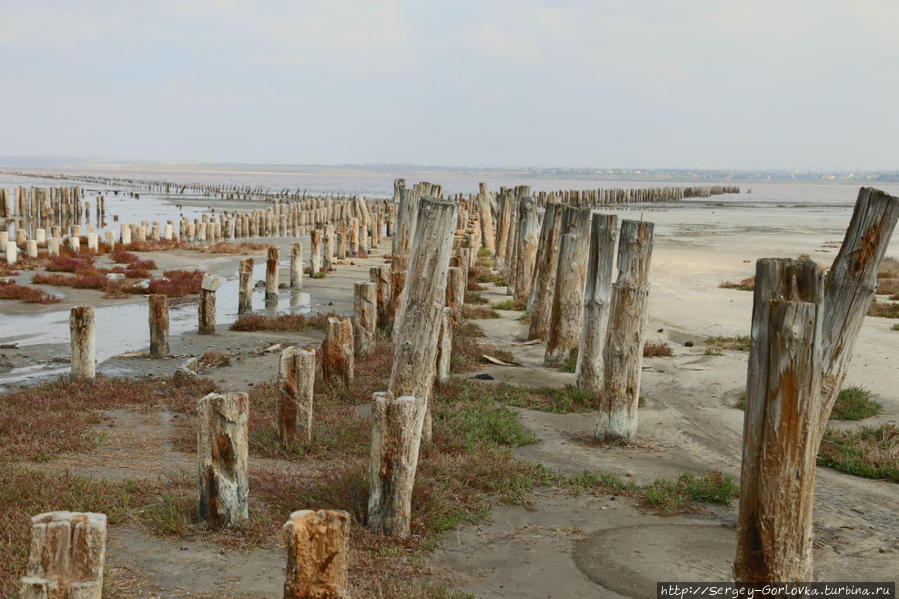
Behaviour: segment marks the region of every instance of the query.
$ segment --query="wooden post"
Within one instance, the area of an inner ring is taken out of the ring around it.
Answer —
[[[103,586],[107,530],[107,519],[105,514],[58,511],[40,514],[31,518],[31,540],[28,559],[20,593],[22,599],[49,599],[56,598],[81,599],[101,599]]]
[[[447,281],[445,303],[451,310],[451,326],[454,330],[462,321],[462,308],[464,304],[465,288],[465,279],[463,269],[459,267],[449,267]]]
[[[390,321],[390,293],[391,289],[390,266],[385,264],[369,268],[370,281],[375,284],[376,288],[377,323],[379,327],[385,327]]]
[[[495,252],[496,243],[495,238],[495,230],[491,211],[490,198],[487,191],[486,183],[481,182],[479,185],[478,208],[479,212],[479,222],[481,230],[481,245],[493,252]]]
[[[587,260],[586,250],[588,245],[575,234],[564,234],[561,238],[556,286],[553,296],[553,304],[543,366],[558,367],[568,358],[570,353],[578,345],[581,322],[581,315],[584,289],[581,274]]]
[[[309,445],[312,439],[312,418],[315,371],[315,352],[291,347],[282,352],[279,365],[278,385],[279,393],[276,414],[278,426],[279,440],[282,446],[289,448],[298,443]]]
[[[148,295],[149,315],[150,351],[150,358],[157,359],[168,357],[170,352],[169,347],[169,315],[167,301],[167,297],[162,294],[152,294]]]
[[[334,237],[335,237],[333,225],[327,224],[325,227],[324,252],[323,261],[323,268],[327,271],[331,271],[333,268],[333,263],[335,251],[334,246]]]
[[[374,393],[372,421],[373,421],[369,476],[370,480],[370,493],[368,507],[368,527],[377,532],[402,538],[408,537],[411,532],[411,500],[417,462],[416,423],[416,398],[409,396],[390,398],[388,393]]]
[[[603,352],[605,345],[611,298],[611,285],[617,227],[617,219],[616,215],[594,214],[592,220],[588,269],[583,311],[583,323],[575,374],[577,388],[599,393],[603,387]]]
[[[266,277],[265,298],[266,306],[277,305],[279,284],[278,257],[279,252],[277,247],[271,246],[268,249],[266,267]]]
[[[547,204],[542,227],[540,241],[535,269],[535,278],[528,304],[528,310],[530,319],[528,339],[538,339],[545,340],[548,334],[551,317],[556,280],[562,223],[561,207],[558,203]]]
[[[283,599],[344,599],[348,597],[348,585],[347,568],[349,553],[348,542],[350,531],[350,517],[347,512],[335,510],[300,510],[292,513],[282,529],[286,555],[285,579]]]
[[[421,198],[408,273],[405,284],[403,305],[396,319],[395,330],[396,347],[388,392],[389,398],[401,398],[396,402],[413,401],[414,417],[410,423],[407,407],[383,411],[389,414],[400,412],[403,416],[386,417],[384,438],[389,440],[386,446],[377,447],[378,443],[373,438],[369,507],[369,523],[372,528],[396,536],[408,536],[412,486],[427,409],[427,405],[436,372],[437,343],[442,320],[447,276],[458,207],[455,203],[427,198]],[[393,479],[393,470],[382,464],[385,460],[403,465],[404,472],[396,483],[384,484]]]
[[[321,231],[317,229],[313,229],[310,233],[310,276],[314,275],[321,272],[322,264]]]
[[[397,216],[399,230],[393,241],[393,249],[391,265],[391,273],[392,281],[391,296],[392,304],[390,312],[391,320],[395,319],[404,301],[403,296],[413,241],[417,225],[417,217],[419,209],[420,197],[418,186],[412,190],[400,189],[399,205]]]
[[[518,208],[517,249],[514,281],[513,296],[516,301],[527,301],[531,292],[537,248],[537,213],[535,201],[531,196],[520,198]],[[472,248],[472,252],[476,252],[476,248]]]
[[[198,330],[199,334],[214,334],[216,330],[216,291],[220,284],[220,278],[216,275],[209,273],[204,273],[201,285],[201,296],[198,308]]]
[[[354,374],[354,345],[352,320],[347,317],[329,317],[326,337],[322,343],[322,365],[323,379],[328,382],[335,378],[341,379],[347,384],[352,382]]]
[[[636,435],[638,416],[638,406],[643,344],[645,337],[645,326],[648,315],[649,273],[653,242],[653,223],[624,220],[622,224],[617,259],[618,277],[612,288],[607,336],[603,357],[603,391],[600,398],[599,415],[595,425],[594,436],[600,441],[621,440],[633,440]]]
[[[302,245],[300,242],[296,242],[291,245],[290,264],[290,288],[294,290],[302,288],[302,277],[303,273],[302,262]]]
[[[238,315],[252,313],[252,301],[253,283],[252,278],[254,263],[253,258],[245,258],[240,260],[239,265],[239,285],[238,290],[239,294],[238,303]]]
[[[452,316],[452,308],[445,306],[442,316],[440,335],[438,343],[437,374],[437,380],[440,382],[446,382],[450,376],[452,356],[453,331]]]
[[[248,518],[248,395],[244,393],[230,393],[222,394],[212,393],[199,400],[197,405],[198,423],[198,457],[199,499],[198,512],[200,520],[216,526],[229,526]]]
[[[899,216],[899,199],[870,188],[861,188],[849,228],[823,286],[817,265],[810,261],[760,260],[757,265],[747,386],[737,543],[734,571],[737,582],[792,582],[812,580],[813,499],[816,456],[835,401],[841,387],[857,335],[876,288],[876,275]]]
[[[70,314],[71,362],[71,377],[78,379],[94,379],[96,366],[95,349],[95,315],[93,307],[72,307]]]
[[[353,325],[355,357],[363,357],[370,353],[373,345],[377,322],[377,291],[375,283],[369,282],[355,282],[354,287],[354,304]]]

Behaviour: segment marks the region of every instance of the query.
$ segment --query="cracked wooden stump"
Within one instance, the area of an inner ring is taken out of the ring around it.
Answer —
[[[280,357],[278,381],[278,401],[276,407],[279,440],[283,447],[291,447],[297,444],[308,445],[312,440],[313,397],[315,374],[315,352],[306,349],[288,348],[282,352]]]
[[[197,443],[199,486],[199,500],[198,509],[199,519],[214,526],[229,526],[248,518],[248,419],[249,403],[247,393],[212,393],[199,400],[197,405],[198,425]]]
[[[155,359],[167,358],[170,352],[169,345],[169,315],[167,297],[162,294],[150,294],[148,297],[149,316],[150,350],[150,358]]]
[[[96,374],[95,315],[93,307],[83,306],[71,308],[69,321],[70,327],[71,355],[71,377],[78,379],[94,379]]]
[[[352,320],[348,317],[329,317],[325,338],[322,343],[322,366],[323,380],[328,381],[338,379],[348,384],[354,379],[354,341]]]
[[[348,543],[350,528],[350,517],[347,512],[338,510],[301,510],[292,513],[282,528],[286,557],[284,599],[345,599],[349,598],[347,570],[349,552]]]
[[[377,321],[377,289],[375,283],[369,282],[355,282],[354,287],[354,308],[353,317],[354,351],[356,357],[364,357],[370,353],[374,343]]]
[[[417,460],[416,442],[416,398],[409,396],[390,398],[388,393],[375,393],[373,397],[372,432],[372,441],[370,457],[370,493],[368,505],[368,527],[383,534],[405,538],[411,533],[411,500]]]
[[[586,254],[587,244],[575,234],[566,234],[561,237],[557,276],[543,366],[558,367],[568,358],[570,353],[579,343],[583,294],[583,283],[581,272],[586,264]]]
[[[198,330],[199,334],[214,334],[216,330],[216,291],[220,284],[220,278],[216,275],[209,273],[204,273],[201,285],[201,295],[198,307]]]
[[[643,345],[645,338],[645,327],[648,315],[649,272],[653,243],[653,223],[622,220],[617,262],[618,276],[612,288],[609,312],[609,319],[603,358],[603,389],[600,396],[599,413],[594,430],[594,437],[600,441],[631,440],[636,436],[638,420],[638,407]]]
[[[239,265],[238,306],[238,315],[247,314],[252,312],[252,301],[253,283],[252,278],[254,263],[252,258],[240,259]]]
[[[32,531],[29,554],[20,594],[21,599],[100,599],[102,595],[106,543],[107,519],[105,514],[93,513],[77,513],[61,511],[41,514],[31,518]]]

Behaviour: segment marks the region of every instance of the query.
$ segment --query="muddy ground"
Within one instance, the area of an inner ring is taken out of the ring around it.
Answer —
[[[743,412],[734,406],[745,388],[746,352],[728,351],[721,356],[705,355],[706,335],[748,335],[751,293],[717,289],[719,281],[749,276],[755,258],[770,255],[794,256],[803,251],[826,263],[836,251],[827,244],[841,236],[838,229],[821,231],[812,223],[789,238],[763,232],[741,237],[688,239],[677,216],[657,214],[670,231],[657,237],[653,260],[648,341],[669,343],[675,356],[645,359],[641,391],[647,402],[640,410],[639,442],[627,447],[599,447],[589,442],[593,423],[592,414],[555,414],[517,408],[521,420],[541,441],[515,450],[519,457],[569,473],[608,471],[642,484],[688,471],[718,471],[739,478]],[[654,597],[656,580],[729,580],[735,544],[736,504],[671,517],[649,513],[631,498],[541,490],[524,506],[497,506],[485,521],[446,532],[427,562],[434,578],[477,597]],[[159,538],[141,527],[111,527],[107,552],[110,577],[136,597],[281,597],[284,551],[277,544],[248,552],[228,551],[208,540]],[[819,467],[816,486],[815,523],[815,576],[821,580],[896,580],[899,569],[899,512],[895,484],[859,478]],[[176,415],[162,408],[147,411],[113,410],[97,426],[104,439],[95,452],[67,456],[30,467],[117,480],[194,475],[194,459],[171,446],[169,430]],[[233,332],[222,322],[214,336],[186,333],[172,339],[171,352],[179,357],[154,361],[142,356],[113,357],[100,364],[99,372],[130,377],[166,377],[185,359],[213,349],[230,354],[231,365],[207,372],[224,390],[241,391],[275,379],[278,357],[269,347],[319,342],[323,334],[314,328],[303,334]],[[891,332],[887,320],[869,318],[864,326],[847,382],[871,388],[884,406],[884,414],[864,424],[897,419],[899,368],[894,358],[899,332]],[[559,386],[572,381],[573,375],[542,367],[543,344],[524,344],[526,329],[516,312],[503,312],[500,319],[478,321],[490,343],[512,352],[520,366],[483,366],[498,382]],[[352,282],[368,278],[368,266],[383,263],[384,248],[372,257],[344,265],[326,279],[304,281],[315,311],[351,312]],[[69,349],[59,343],[0,350],[11,368],[56,360],[63,369]],[[209,257],[189,252],[151,255],[164,268],[191,263],[234,277],[239,256]],[[81,291],[50,310],[100,297]],[[493,302],[506,298],[505,288],[490,285],[482,294]],[[276,460],[251,459],[251,468],[280,467]],[[12,318],[22,307],[4,308],[1,318]],[[146,352],[146,346],[134,346],[130,352]]]

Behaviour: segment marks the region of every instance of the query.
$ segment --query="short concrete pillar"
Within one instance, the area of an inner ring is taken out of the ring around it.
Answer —
[[[350,517],[347,512],[335,510],[300,510],[292,513],[282,529],[286,555],[285,579],[283,599],[339,599],[348,597],[348,542],[350,530]]]
[[[71,308],[70,315],[71,365],[71,377],[78,379],[95,379],[95,317],[94,308],[87,306]]]
[[[198,400],[197,408],[199,501],[198,510],[199,520],[215,526],[229,526],[248,518],[248,422],[249,402],[247,393],[212,393]]]
[[[56,598],[81,599],[101,599],[103,585],[107,529],[106,514],[69,512],[61,511],[41,514],[31,518],[31,542],[28,561],[19,596],[23,599],[47,599]]]

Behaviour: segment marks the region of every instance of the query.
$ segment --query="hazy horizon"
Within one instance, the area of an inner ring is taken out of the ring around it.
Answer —
[[[7,92],[0,99],[0,115],[6,156],[81,157],[118,161],[317,166],[413,165],[419,168],[575,168],[826,171],[882,171],[899,169],[899,113],[894,106],[899,90],[899,38],[893,32],[899,21],[899,3],[859,0],[735,3],[692,0],[674,4],[648,1],[513,1],[433,3],[401,2],[274,2],[263,5],[226,0],[168,0],[142,7],[90,0],[71,6],[46,1],[9,3],[0,16],[0,67]]]

